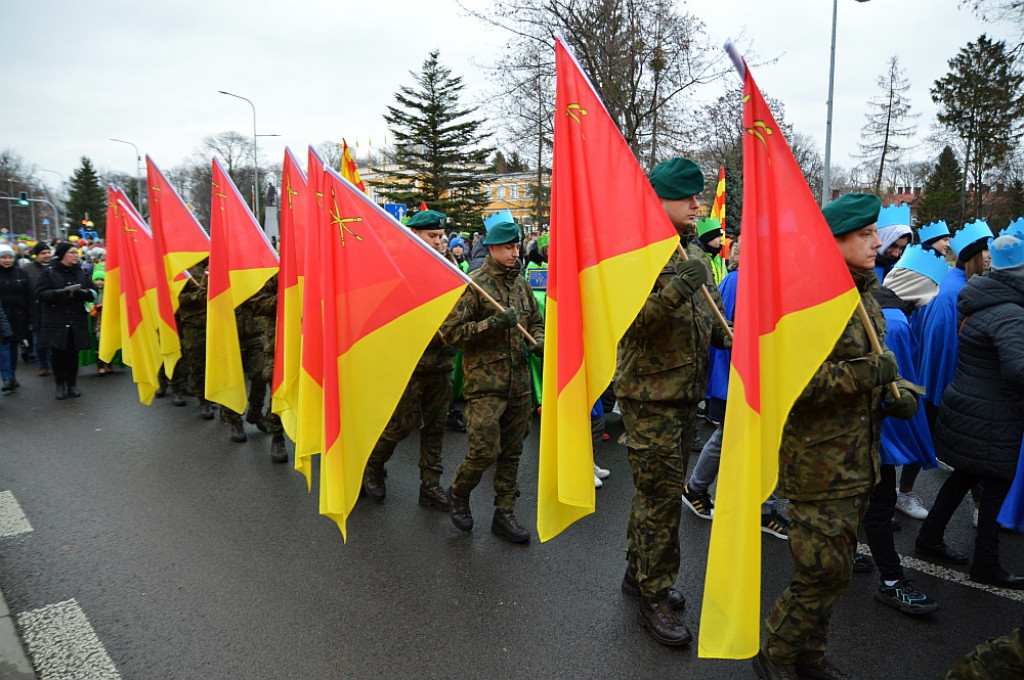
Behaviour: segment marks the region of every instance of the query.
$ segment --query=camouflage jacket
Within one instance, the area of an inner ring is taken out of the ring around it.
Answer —
[[[196,326],[206,326],[208,279],[206,272],[208,265],[206,260],[192,267],[188,271],[193,280],[187,282],[179,295],[179,307],[176,315],[180,323]]]
[[[454,360],[457,350],[443,341],[440,335],[435,333],[420,358],[415,369],[414,373],[447,373],[454,370]]]
[[[236,308],[235,313],[240,342],[244,345],[248,343],[263,343],[266,337],[276,331],[277,276],[273,276],[260,289]]]
[[[780,497],[804,501],[845,498],[870,491],[878,480],[880,432],[883,418],[881,408],[884,386],[865,385],[856,380],[850,366],[872,352],[867,332],[855,310],[834,348],[797,399],[784,427],[779,457],[778,493]],[[874,271],[864,273],[851,271],[863,303],[884,347],[886,324],[880,306],[871,292],[880,288]],[[910,384],[901,378],[896,381],[902,387],[909,388]]]
[[[691,295],[683,295],[673,268],[680,256],[675,252],[656,280],[653,291],[619,343],[615,381],[616,397],[648,401],[668,401],[683,400],[695,403],[704,398],[708,371],[708,347],[712,342],[719,347],[724,340],[724,332],[716,321],[699,291]],[[704,262],[707,272],[707,287],[719,309],[724,310],[707,256],[696,244],[690,243],[686,250],[689,257]]]
[[[508,398],[521,397],[531,393],[531,381],[528,363],[528,352],[525,339],[515,327],[507,330],[494,330],[481,323],[496,313],[496,309],[472,287],[467,288],[442,326],[439,332],[445,342],[464,351],[463,366],[465,374],[464,395],[468,398],[487,395],[496,395]],[[482,267],[470,273],[470,278],[504,307],[514,307],[519,314],[519,323],[539,342],[543,341],[544,325],[533,292],[523,277],[519,265],[507,269],[499,265],[488,255]]]

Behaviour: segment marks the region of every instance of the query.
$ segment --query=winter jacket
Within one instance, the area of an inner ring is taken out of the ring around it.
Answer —
[[[85,303],[95,300],[95,288],[92,280],[76,265],[68,267],[59,263],[53,263],[42,271],[37,282],[36,296],[40,303],[40,317],[39,339],[44,347],[60,350],[80,350],[92,348],[92,343]],[[79,289],[70,292],[64,289],[75,284],[81,285]]]
[[[14,264],[9,267],[0,267],[0,305],[3,309],[14,334],[15,341],[18,342],[29,337],[29,325],[31,321],[32,295],[30,280],[28,276],[21,267]]]
[[[935,441],[938,457],[956,468],[984,478],[1013,480],[1024,434],[1024,268],[1020,271],[997,270],[972,278],[962,290],[958,302],[958,309],[963,318],[954,377],[944,393],[937,420]]]

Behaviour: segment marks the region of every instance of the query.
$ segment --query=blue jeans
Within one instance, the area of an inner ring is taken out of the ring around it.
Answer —
[[[8,343],[1,343],[3,348],[0,348],[0,376],[5,380],[14,378],[18,359],[19,346],[17,342],[12,341]]]
[[[701,451],[687,484],[689,491],[695,493],[706,493],[717,477],[719,470],[722,445],[723,424],[719,425],[707,441]],[[775,509],[776,496],[774,492],[762,505],[762,514],[768,514]]]
[[[41,368],[49,368],[50,362],[50,356],[51,352],[50,348],[42,346],[39,340],[39,332],[36,330],[32,330],[32,341],[37,360],[38,366]]]

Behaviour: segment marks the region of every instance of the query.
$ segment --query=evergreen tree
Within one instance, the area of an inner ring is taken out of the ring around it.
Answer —
[[[484,121],[470,118],[477,108],[459,108],[459,94],[464,88],[461,77],[452,77],[451,70],[438,63],[438,51],[434,49],[423,63],[420,74],[412,73],[418,87],[402,86],[395,95],[397,106],[389,106],[385,119],[396,142],[387,168],[378,170],[386,179],[373,182],[380,194],[390,201],[417,207],[425,201],[429,208],[445,212],[453,223],[466,226],[476,226],[488,199],[480,173],[490,166],[488,159],[494,149],[482,145],[491,134],[479,132]]]
[[[931,90],[932,99],[939,107],[937,119],[957,136],[962,146],[964,175],[974,188],[972,206],[967,205],[967,182],[961,188],[958,222],[963,223],[967,217],[978,217],[984,200],[983,181],[987,172],[995,168],[1007,158],[1024,132],[1024,97],[1022,93],[1024,78],[1016,67],[1003,41],[993,41],[983,34],[976,43],[968,43],[949,63],[950,73],[935,82]]]
[[[945,220],[952,233],[962,225],[960,217],[960,193],[963,182],[963,177],[959,163],[951,147],[946,145],[939,156],[936,165],[924,185],[924,196],[917,206],[917,223],[923,226],[936,221]]]
[[[886,73],[878,77],[877,84],[881,93],[869,99],[868,106],[867,121],[861,132],[861,155],[873,169],[873,192],[880,195],[886,164],[898,163],[903,147],[900,140],[912,137],[916,131],[916,125],[909,122],[918,115],[909,113],[911,105],[905,96],[911,85],[898,65],[898,58],[893,55],[890,59]]]
[[[99,176],[88,157],[83,156],[81,160],[81,166],[73,172],[70,181],[69,196],[66,206],[66,214],[71,225],[71,232],[74,233],[86,217],[94,222],[96,231],[105,238],[106,230],[106,190],[102,185]]]
[[[740,234],[742,217],[743,197],[742,157],[738,166],[733,158],[726,157],[724,161],[725,171],[725,213],[726,227],[735,234]]]

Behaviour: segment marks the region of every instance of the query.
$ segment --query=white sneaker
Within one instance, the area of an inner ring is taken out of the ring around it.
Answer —
[[[595,488],[600,488],[604,485],[603,484],[602,480],[595,474],[594,480],[595,486]]]
[[[927,518],[929,512],[923,506],[913,492],[898,492],[896,504],[896,508],[909,517],[920,520]]]
[[[610,475],[610,471],[606,469],[600,468],[596,463],[594,466],[594,473],[596,478],[600,480],[607,479]]]

